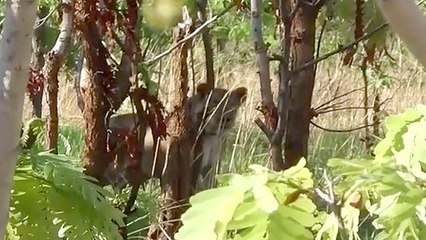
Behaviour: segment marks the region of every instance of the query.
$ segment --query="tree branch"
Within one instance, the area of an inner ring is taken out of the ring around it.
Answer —
[[[381,25],[375,29],[371,32],[366,34],[358,39],[352,42],[333,51],[328,53],[305,64],[297,69],[293,70],[292,73],[296,74],[311,66],[320,62],[332,56],[342,52],[345,50],[350,48],[365,40],[369,38],[380,31],[381,30],[388,26],[388,24],[386,23]]]
[[[232,8],[236,5],[236,1],[233,1],[223,10],[221,12],[205,22],[196,29],[190,34],[186,36],[171,47],[167,50],[156,56],[150,60],[146,62],[146,64],[151,65],[162,58],[168,55],[180,46],[188,41],[192,39],[204,30],[204,29],[217,20],[226,13]]]

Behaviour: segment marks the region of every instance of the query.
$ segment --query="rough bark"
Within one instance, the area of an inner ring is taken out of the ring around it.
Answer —
[[[109,82],[112,75],[109,67],[106,61],[108,57],[108,53],[101,41],[100,33],[97,26],[95,18],[95,3],[91,1],[78,1],[79,4],[76,5],[76,12],[81,13],[75,18],[78,18],[76,22],[77,29],[81,32],[82,36],[84,53],[87,60],[87,78],[85,82],[86,88],[82,89],[82,93],[84,104],[83,117],[85,124],[85,146],[83,154],[83,165],[85,173],[98,179],[101,183],[104,182],[104,173],[108,164],[106,152],[106,134],[105,117],[111,105],[108,101],[104,85]]]
[[[207,78],[206,77],[206,82],[208,85],[209,89],[213,89],[215,86],[214,60],[214,52],[213,50],[211,37],[210,33],[209,28],[205,28],[202,33],[202,39],[204,47],[205,53],[206,74]],[[206,10],[207,4],[207,0],[197,0],[197,4],[199,12],[198,12],[202,23],[206,22],[207,16]]]
[[[394,32],[398,34],[402,41],[406,44],[408,48],[424,67],[426,65],[426,32],[418,29],[426,29],[426,18],[423,13],[413,0],[375,0],[384,17],[388,22]]]
[[[172,69],[173,78],[170,84],[172,94],[169,97],[170,104],[166,110],[171,113],[167,123],[167,131],[170,137],[168,158],[169,160],[163,177],[161,178],[163,195],[163,206],[166,208],[161,219],[167,223],[163,226],[163,231],[154,226],[151,230],[149,235],[151,239],[168,239],[173,237],[179,225],[178,220],[186,208],[181,205],[188,201],[191,194],[191,181],[192,177],[191,170],[191,155],[192,143],[185,126],[185,105],[187,100],[188,84],[188,67],[187,62],[189,49],[191,46],[191,40],[180,46],[173,54],[174,59]],[[184,38],[189,31],[192,24],[187,21],[185,25],[181,25],[175,28],[174,38],[174,42],[177,42]]]
[[[31,42],[37,9],[37,1],[31,0],[6,0],[5,5],[5,18],[3,25],[2,37],[0,41],[0,77],[1,81],[0,88],[0,129],[2,136],[5,140],[0,142],[0,236],[5,236],[5,229],[8,221],[9,205],[11,193],[13,175],[19,151],[19,139],[21,128],[22,113],[27,83],[31,53]]]
[[[44,66],[44,55],[46,50],[45,47],[45,40],[44,36],[45,32],[45,24],[38,26],[34,31],[34,35],[32,41],[32,49],[33,51],[31,61],[31,67],[36,71],[41,71]],[[33,107],[32,112],[33,117],[42,118],[42,110],[43,90],[43,86],[35,95],[31,97],[32,107]],[[40,7],[37,13],[37,19],[43,19],[48,13],[48,8],[41,6]]]
[[[62,21],[60,27],[60,33],[53,48],[47,53],[46,63],[44,67],[44,75],[46,78],[47,101],[49,109],[49,112],[47,124],[47,148],[54,151],[52,152],[57,152],[58,131],[58,123],[59,119],[58,114],[58,73],[66,54],[71,41],[73,23],[74,13],[74,0],[63,0],[61,5],[62,13]]]
[[[314,66],[312,65],[292,77],[289,87],[289,99],[288,118],[286,124],[286,133],[284,146],[285,156],[285,169],[297,164],[301,157],[307,157],[308,150],[309,128],[311,117],[311,105],[314,83]],[[292,69],[298,69],[306,63],[312,61],[314,57],[315,41],[315,24],[318,12],[318,7],[310,3],[303,1],[299,1],[299,5],[294,15],[291,34],[292,38],[291,43]]]

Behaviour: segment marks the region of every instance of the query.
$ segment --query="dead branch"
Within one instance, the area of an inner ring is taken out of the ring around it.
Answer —
[[[36,20],[35,24],[34,29],[36,29],[42,26],[52,15],[61,5],[62,4],[57,4],[47,15],[42,18]]]
[[[332,102],[338,99],[349,95],[350,94],[351,94],[357,91],[363,90],[364,87],[359,87],[361,88],[357,88],[350,91],[334,97],[331,99],[322,104],[321,104],[313,109],[315,109],[315,111],[317,111],[321,109]],[[326,109],[325,107],[324,109]]]
[[[307,68],[324,60],[332,56],[342,52],[357,45],[359,43],[369,38],[383,29],[389,25],[386,23],[381,25],[372,31],[373,32],[368,33],[363,36],[344,46],[342,46],[333,51],[330,52],[305,64],[297,69],[293,70],[291,73],[296,74]]]
[[[363,125],[358,127],[347,129],[331,129],[323,127],[315,123],[311,120],[310,123],[314,126],[322,130],[329,132],[341,133],[345,133],[359,130],[367,128],[372,126],[375,124]]]

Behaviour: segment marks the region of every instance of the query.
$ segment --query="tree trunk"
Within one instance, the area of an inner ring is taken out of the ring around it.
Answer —
[[[202,38],[204,46],[205,54],[206,74],[207,78],[206,81],[208,85],[209,89],[213,89],[215,86],[214,60],[214,54],[213,50],[211,37],[210,33],[209,28],[205,28],[202,33]],[[206,21],[207,17],[206,10],[207,4],[207,0],[197,0],[197,4],[199,11],[199,16],[203,24]]]
[[[0,90],[0,131],[4,140],[0,142],[0,236],[5,236],[5,230],[8,220],[9,204],[11,193],[13,175],[19,151],[19,138],[21,127],[22,113],[26,88],[28,79],[29,68],[31,53],[31,41],[33,33],[33,27],[35,22],[38,2],[33,0],[6,0],[5,5],[5,19],[3,25],[2,37],[0,41],[0,77],[1,81]]]
[[[96,178],[102,183],[105,181],[104,173],[108,163],[106,152],[106,132],[105,117],[111,106],[107,98],[106,89],[105,85],[110,82],[112,75],[109,67],[106,61],[108,58],[108,53],[101,41],[100,33],[97,26],[95,18],[95,12],[96,7],[94,2],[90,1],[78,1],[79,4],[76,5],[76,11],[81,11],[85,13],[79,16],[77,23],[77,29],[82,32],[84,54],[87,61],[87,69],[84,69],[87,79],[80,79],[85,82],[85,87],[82,91],[84,106],[83,113],[83,117],[85,124],[85,146],[83,154],[83,166],[86,174]]]
[[[171,104],[166,111],[171,112],[167,124],[167,131],[170,137],[168,158],[170,159],[166,168],[164,175],[161,179],[162,184],[163,198],[163,205],[166,209],[161,220],[166,221],[163,232],[155,226],[151,229],[149,235],[150,239],[162,239],[167,240],[169,235],[173,240],[174,233],[176,232],[180,222],[180,217],[186,208],[181,205],[187,203],[191,194],[191,181],[192,177],[191,158],[191,154],[192,142],[188,135],[185,123],[186,116],[184,107],[187,101],[188,83],[188,67],[187,62],[189,49],[192,43],[191,41],[187,41],[178,48],[173,54],[174,59],[172,69],[173,78],[171,81],[171,94],[168,99]],[[190,30],[191,24],[185,21],[185,26],[179,26],[175,28],[174,38],[174,42],[177,42],[184,38]]]
[[[311,117],[311,102],[314,84],[314,67],[313,65],[296,74],[292,78],[289,86],[290,102],[288,112],[288,118],[286,124],[286,133],[284,146],[285,154],[285,169],[297,164],[301,157],[307,157],[308,149],[309,129]],[[293,21],[291,34],[292,38],[291,44],[292,68],[297,69],[306,63],[314,60],[315,38],[315,25],[318,12],[318,7],[304,1],[294,1],[299,3]]]
[[[266,129],[263,129],[269,140],[270,146],[270,157],[272,164],[272,168],[276,170],[282,170],[282,149],[280,144],[274,144],[272,140],[272,136],[277,124],[277,110],[273,101],[273,97],[271,87],[269,60],[267,53],[267,48],[264,43],[262,29],[262,19],[261,17],[262,5],[260,0],[251,0],[251,13],[252,35],[254,43],[254,48],[257,55],[257,65],[259,70],[258,74],[259,74],[261,94],[261,104],[260,111],[264,114],[265,123],[264,125]]]
[[[45,24],[38,26],[34,31],[34,35],[32,41],[32,47],[33,51],[31,61],[31,66],[34,70],[38,72],[42,70],[44,66],[44,55],[46,50],[45,47],[45,40],[44,36],[45,32]],[[42,108],[43,90],[42,86],[39,91],[30,99],[32,103],[33,108],[32,113],[33,117],[42,118]],[[37,19],[43,19],[48,13],[48,8],[45,7],[41,5],[37,13]]]
[[[61,6],[63,14],[62,15],[62,20],[60,29],[60,33],[55,44],[51,50],[47,55],[46,63],[44,69],[44,75],[46,78],[47,99],[49,110],[49,115],[47,123],[47,148],[54,151],[52,152],[57,152],[58,128],[58,122],[59,120],[57,104],[58,100],[58,73],[66,54],[66,52],[70,44],[73,24],[74,6],[74,0],[63,0]]]
[[[410,0],[406,1],[396,0],[375,0],[384,17],[390,25],[393,31],[395,31],[411,52],[419,61],[424,66],[426,66],[426,32],[422,30],[426,28],[426,18],[422,10],[417,5],[416,1]]]

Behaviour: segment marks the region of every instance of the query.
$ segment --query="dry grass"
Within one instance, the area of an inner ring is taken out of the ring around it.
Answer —
[[[237,63],[228,56],[219,56],[218,61],[222,67],[217,76],[218,85],[231,88],[245,85],[248,89],[248,96],[246,104],[240,113],[237,129],[237,133],[232,140],[231,147],[226,150],[227,162],[224,170],[229,171],[243,168],[252,163],[263,162],[266,150],[265,139],[252,121],[261,115],[255,110],[260,102],[260,93],[256,66],[254,61],[243,63]],[[390,88],[381,88],[381,100],[388,99],[384,107],[388,113],[397,113],[408,107],[412,107],[420,103],[425,105],[426,101],[423,70],[412,57],[401,53],[405,51],[399,44],[394,50],[392,55],[397,61],[396,67],[387,67],[384,71],[395,80]],[[335,56],[319,64],[312,104],[315,107],[332,99],[337,95],[345,93],[363,86],[361,71],[356,67],[342,67],[339,56]],[[346,157],[361,152],[358,148],[362,145],[359,138],[363,130],[353,132],[346,134],[327,133],[312,126],[311,143],[311,158],[318,159],[323,162],[327,157],[336,156]],[[319,125],[331,129],[347,129],[362,125],[365,116],[363,110],[345,110],[321,115],[313,121]],[[76,98],[72,83],[63,81],[60,85],[59,100],[59,112],[62,123],[82,124],[81,113],[77,106]],[[343,98],[345,102],[343,106],[362,107],[363,97],[362,91],[358,91]],[[157,69],[163,74],[154,74],[153,79],[160,79],[161,85],[169,85],[168,71],[163,70],[170,68],[170,62],[163,62],[163,69]],[[194,64],[196,71],[195,77],[191,75],[190,79],[197,79],[201,82],[205,77],[202,60]],[[26,102],[24,118],[30,118],[30,103]],[[195,59],[201,59],[201,52],[198,48],[195,52]],[[277,76],[272,73],[273,85],[277,86]],[[164,97],[168,93],[163,88],[159,95]],[[370,94],[369,105],[371,106],[373,102]],[[46,103],[43,112],[47,113]],[[237,161],[237,159],[244,159],[244,161]],[[371,86],[368,92],[372,93]],[[371,112],[368,117],[371,119]]]

